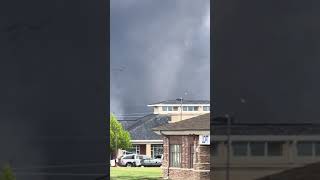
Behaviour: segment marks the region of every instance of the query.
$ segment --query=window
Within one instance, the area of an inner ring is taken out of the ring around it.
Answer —
[[[203,111],[210,111],[210,106],[203,106]]]
[[[178,107],[176,106],[174,106],[173,109],[173,111],[178,111]]]
[[[181,165],[181,145],[170,145],[170,167],[180,167]]]
[[[251,142],[234,142],[232,143],[233,155],[236,156],[246,156],[250,155],[251,156],[282,156],[283,153],[283,149],[282,148],[283,142],[274,142],[255,141]]]
[[[303,141],[301,141],[297,143],[297,152],[298,156],[320,156],[320,142]]]
[[[162,106],[162,111],[173,111],[173,107],[171,106]]]
[[[264,156],[265,154],[265,142],[250,142],[250,152],[251,156]]]
[[[154,158],[159,155],[162,155],[163,153],[163,145],[159,144],[152,144],[151,147],[151,157]]]
[[[132,152],[136,154],[140,154],[140,145],[133,145],[131,149],[129,150]]]
[[[198,111],[198,106],[183,106],[183,111]]]
[[[278,142],[268,142],[267,145],[268,145],[267,148],[268,156],[281,156],[283,151],[282,148],[282,144],[284,143]]]
[[[297,150],[298,156],[312,156],[313,154],[313,143],[311,142],[298,142],[297,145]]]
[[[193,164],[194,152],[194,146],[192,145],[190,145],[190,168],[193,168]]]
[[[246,142],[233,142],[232,145],[233,155],[236,156],[247,156],[248,148],[248,143]]]

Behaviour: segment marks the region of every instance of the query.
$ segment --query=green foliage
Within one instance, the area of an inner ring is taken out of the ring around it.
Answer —
[[[121,124],[112,113],[110,116],[110,148],[112,152],[116,151],[118,149],[127,149],[131,147],[132,146],[130,141],[131,139],[129,132],[124,129]]]
[[[16,180],[16,179],[12,170],[10,166],[8,165],[6,165],[2,168],[0,176],[0,180]]]

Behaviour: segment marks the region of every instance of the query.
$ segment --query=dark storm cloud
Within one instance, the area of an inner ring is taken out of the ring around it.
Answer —
[[[187,92],[186,99],[209,99],[209,77],[210,53],[209,49],[210,15],[210,5],[208,0],[192,1],[194,0],[136,0],[112,0],[111,4],[111,111],[119,114],[125,114],[139,112],[145,112],[147,104],[162,100],[173,99],[182,96]]]
[[[234,113],[237,119],[241,121],[262,122],[319,122],[320,92],[319,78],[320,74],[319,54],[320,50],[320,26],[319,22],[320,16],[320,1],[259,1],[246,1],[216,1],[215,8],[215,28],[214,32],[216,48],[214,54],[214,88],[216,105],[215,109],[217,113]],[[239,102],[242,98],[246,99],[246,103]]]

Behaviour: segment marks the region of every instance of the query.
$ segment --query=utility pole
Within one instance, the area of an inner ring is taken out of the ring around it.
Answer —
[[[226,116],[227,120],[227,155],[226,170],[226,180],[229,180],[230,176],[230,149],[231,151],[230,147],[231,149],[230,133],[231,118],[230,115],[227,114]]]
[[[181,108],[180,121],[182,121],[182,113],[183,109],[182,106],[183,102],[183,98],[181,98]]]
[[[181,102],[180,107],[180,121],[182,121],[182,113],[183,109],[182,108],[183,102],[183,98],[181,97],[179,98],[176,99],[176,100]]]

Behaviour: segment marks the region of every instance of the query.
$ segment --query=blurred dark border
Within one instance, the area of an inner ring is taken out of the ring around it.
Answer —
[[[72,179],[95,179],[109,176],[109,67],[109,38],[109,18],[110,2],[103,0],[95,1],[79,0],[63,1],[65,0],[49,1],[33,0],[29,1],[6,1],[0,2],[0,44],[1,48],[0,59],[0,80],[1,84],[0,97],[0,143],[0,166],[9,163],[16,174],[17,179],[33,180]]]
[[[211,4],[211,96],[213,122],[211,127],[212,143],[220,142],[222,148],[228,145],[226,138],[229,130],[231,138],[247,137],[243,140],[247,146],[231,145],[231,149],[236,146],[241,153],[248,152],[248,155],[241,155],[236,162],[231,159],[231,164],[223,166],[216,158],[221,158],[221,152],[212,159],[211,163],[212,173],[217,174],[230,167],[230,178],[239,175],[236,179],[240,179],[245,177],[249,180],[254,176],[264,178],[258,174],[263,171],[266,173],[264,179],[319,179],[320,175],[316,170],[320,161],[319,151],[320,133],[319,129],[320,123],[320,112],[318,108],[320,104],[319,67],[320,27],[319,23],[320,15],[320,2],[315,0],[305,1],[281,1],[271,0],[265,1],[243,0],[214,0]],[[260,141],[266,143],[264,151],[268,153],[267,147],[279,147],[273,144],[276,138],[281,144],[283,156],[279,157],[272,157],[265,153],[265,158],[261,155],[251,156],[251,148],[256,150],[257,154],[263,152],[262,148],[258,150],[261,144],[251,142]],[[215,152],[213,143],[211,149],[212,157]],[[302,174],[293,173],[299,170]],[[229,128],[227,124],[230,119]],[[222,179],[226,177],[218,176]]]

